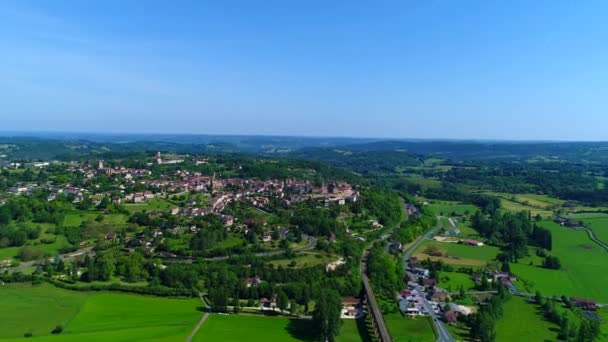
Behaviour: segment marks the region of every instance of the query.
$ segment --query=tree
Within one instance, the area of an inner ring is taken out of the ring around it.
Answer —
[[[223,288],[218,288],[214,287],[209,290],[209,297],[211,300],[214,311],[219,312],[226,312],[227,309],[228,297],[226,290]]]
[[[334,342],[339,332],[341,322],[340,318],[341,308],[341,303],[339,294],[334,289],[321,289],[318,294],[315,301],[316,305],[313,314],[313,321],[319,329],[319,335],[320,341],[329,342]]]
[[[289,312],[292,316],[293,315],[296,313],[298,306],[295,300],[290,301]]]
[[[561,268],[561,264],[560,259],[554,256],[548,256],[544,259],[542,267],[544,268],[551,269],[559,269]]]
[[[56,268],[57,272],[62,273],[66,272],[65,271],[65,265],[63,260],[62,259],[58,259],[60,260],[57,262]]]
[[[537,290],[535,294],[535,302],[540,305],[542,304],[542,300],[543,298],[540,292],[540,291]]]
[[[283,290],[279,290],[277,294],[277,305],[278,307],[281,311],[285,311],[287,308],[289,304],[289,299]]]

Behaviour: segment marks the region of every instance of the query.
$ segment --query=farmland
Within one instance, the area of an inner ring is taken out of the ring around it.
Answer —
[[[570,216],[575,216],[575,219],[583,220],[584,223],[594,232],[598,239],[602,240],[603,242],[608,243],[608,214],[591,213],[584,215],[585,214],[572,215]]]
[[[489,262],[493,261],[500,250],[496,247],[492,246],[486,246],[476,247],[464,245],[456,243],[451,243],[432,241],[429,240],[422,243],[414,255],[419,259],[424,259],[441,260],[446,263],[456,265],[469,266],[473,266],[477,267],[484,266]],[[443,253],[443,256],[430,256],[424,252],[429,247]]]
[[[471,214],[475,212],[478,208],[476,206],[469,204],[463,204],[458,202],[448,201],[443,201],[439,202],[434,202],[427,205],[427,207],[431,210],[437,215],[448,216],[453,213],[460,215],[467,213]]]
[[[473,288],[475,284],[471,278],[471,275],[463,273],[453,272],[441,271],[439,275],[439,286],[449,291],[458,291],[461,287],[466,290]]]
[[[202,327],[200,331],[195,335],[194,341],[200,342],[217,341],[235,342],[248,340],[253,341],[282,341],[289,342],[316,341],[315,330],[310,320],[294,319],[279,317],[245,316],[223,315],[211,315]],[[342,329],[336,339],[337,342],[358,342],[362,341],[357,326],[357,321],[353,320],[343,320]],[[234,328],[239,326],[239,330]]]
[[[26,333],[32,333],[35,341],[76,341],[80,340],[103,341],[113,340],[117,341],[138,339],[143,340],[167,340],[184,339],[202,315],[196,308],[201,304],[196,300],[170,299],[123,294],[74,292],[55,288],[47,284],[38,286],[22,285],[6,285],[0,288],[0,306],[12,309],[0,311],[0,339],[21,337]],[[57,324],[64,326],[64,332],[58,336],[49,334]]]
[[[602,302],[608,302],[608,293],[604,289],[604,285],[608,280],[608,263],[606,263],[606,252],[601,248],[589,240],[585,232],[562,227],[550,221],[545,221],[540,224],[551,230],[553,237],[553,247],[552,254],[556,256],[561,260],[562,268],[558,270],[550,270],[541,268],[537,265],[533,265],[518,263],[511,265],[511,270],[528,285],[523,289],[532,290],[539,290],[548,295],[558,295],[567,294],[571,296],[590,297]]]
[[[513,297],[504,304],[503,308],[504,312],[502,318],[498,320],[496,327],[496,341],[548,341],[556,340],[556,333],[551,330],[558,327],[553,324],[548,322],[543,318],[542,313],[538,312],[536,306],[525,302],[523,298],[517,297]]]
[[[428,318],[422,317],[413,319],[404,317],[399,313],[395,314],[390,314],[383,316],[394,342],[421,341],[421,342],[428,341],[435,341],[435,336],[432,325]]]

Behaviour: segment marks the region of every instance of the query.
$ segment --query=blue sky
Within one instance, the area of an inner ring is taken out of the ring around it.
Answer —
[[[608,1],[276,1],[60,1],[6,1],[0,3],[0,130],[262,134],[420,138],[608,140]]]

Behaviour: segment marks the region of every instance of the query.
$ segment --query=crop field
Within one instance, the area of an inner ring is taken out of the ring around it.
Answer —
[[[494,260],[496,256],[500,251],[498,247],[484,245],[480,247],[470,246],[454,243],[448,243],[428,240],[421,244],[419,248],[416,250],[415,255],[418,259],[424,259],[441,260],[448,264],[468,266],[483,266]],[[430,256],[424,252],[429,247],[434,248],[443,253],[443,256]]]
[[[557,333],[551,330],[559,327],[545,320],[540,312],[537,312],[537,306],[525,302],[524,298],[518,297],[513,297],[503,305],[503,316],[497,321],[496,328],[496,341],[552,341],[557,340]]]
[[[552,211],[547,209],[542,209],[523,204],[509,200],[510,199],[501,198],[501,208],[508,211],[514,212],[529,211],[533,216],[540,215],[545,218],[552,216]]]
[[[118,341],[149,340],[160,341],[183,340],[193,328],[202,315],[197,309],[201,302],[194,299],[185,300],[110,293],[96,293],[74,292],[56,288],[46,284],[38,286],[8,284],[0,287],[0,324],[0,339],[21,340],[25,333],[32,332],[34,341]],[[62,335],[50,335],[51,330],[58,325],[65,326]]]
[[[531,266],[523,263],[511,264],[511,270],[528,285],[521,288],[525,290],[539,290],[546,295],[563,295],[584,297],[595,299],[601,302],[608,302],[608,293],[602,285],[608,283],[608,264],[606,260],[608,253],[596,244],[589,240],[586,232],[562,227],[550,221],[544,221],[540,224],[551,230],[553,237],[553,246],[552,255],[558,256],[563,267],[559,270],[542,269],[537,265]],[[525,283],[520,281],[514,285],[521,287]]]
[[[390,314],[384,315],[385,322],[392,337],[394,342],[422,341],[421,342],[427,341],[430,342],[435,341],[435,334],[429,318],[424,317],[414,318],[409,318],[405,317],[399,313]]]
[[[311,320],[293,319],[281,317],[246,316],[224,315],[211,315],[196,335],[193,341],[199,342],[216,341],[235,342],[246,341],[289,342],[316,341],[315,330]],[[338,342],[361,342],[356,320],[343,320],[343,324],[340,333],[335,340]]]

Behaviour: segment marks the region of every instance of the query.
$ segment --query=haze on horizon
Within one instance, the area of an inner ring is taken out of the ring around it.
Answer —
[[[61,1],[4,1],[0,6],[0,96],[2,131],[69,131],[279,135],[465,139],[563,140],[608,140],[608,66],[608,20],[608,3],[597,0],[578,2],[556,1],[514,1],[506,2],[468,1],[359,1],[236,1],[226,2],[174,1],[109,1],[87,2]]]

